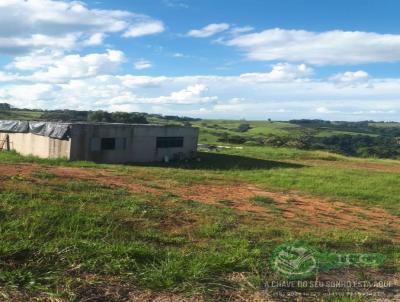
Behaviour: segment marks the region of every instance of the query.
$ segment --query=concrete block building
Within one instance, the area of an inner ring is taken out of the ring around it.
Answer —
[[[149,162],[190,158],[196,155],[198,139],[198,129],[191,127],[136,124],[102,123],[62,123],[27,121],[0,121],[0,148],[14,150],[23,155],[32,155],[44,158],[64,158],[72,160],[84,160],[105,163]]]

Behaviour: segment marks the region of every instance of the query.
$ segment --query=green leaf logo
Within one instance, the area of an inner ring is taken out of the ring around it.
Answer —
[[[271,260],[271,265],[273,270],[279,274],[291,278],[302,278],[307,277],[314,274],[317,270],[318,264],[317,260],[315,256],[315,252],[310,248],[304,245],[300,244],[287,244],[278,246],[274,251]]]

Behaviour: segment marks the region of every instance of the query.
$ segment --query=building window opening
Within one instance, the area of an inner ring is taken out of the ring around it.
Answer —
[[[183,147],[183,143],[184,139],[183,137],[157,137],[156,146],[156,148],[178,148]]]
[[[101,141],[101,150],[115,150],[116,146],[116,139],[114,138],[102,138]]]

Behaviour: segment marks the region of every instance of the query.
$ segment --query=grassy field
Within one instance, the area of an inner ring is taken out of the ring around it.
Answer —
[[[200,120],[191,123],[200,128],[200,143],[226,146],[215,152],[200,152],[196,160],[178,163],[142,165],[112,165],[23,157],[11,152],[0,152],[0,301],[264,301],[293,301],[293,293],[300,294],[299,301],[370,301],[379,296],[391,301],[400,298],[395,282],[400,282],[400,161],[347,157],[334,153],[264,146],[232,145],[220,141],[222,133],[250,138],[280,137],[289,139],[307,135],[322,137],[345,134],[375,136],[372,129],[348,131],[335,124],[322,127],[320,123],[303,125],[286,122],[256,121]],[[277,250],[283,243],[310,247],[318,256],[318,269],[311,275],[302,280],[307,282],[343,280],[352,282],[369,281],[389,282],[390,286],[381,288],[360,288],[346,293],[346,288],[336,289],[338,295],[327,295],[328,288],[269,286],[274,282],[289,281],[272,266]],[[332,255],[377,253],[385,258],[381,265],[367,268],[354,263],[343,266],[333,266]],[[0,112],[0,119],[39,119],[41,113],[32,111]],[[396,123],[371,123],[371,128],[397,128]],[[151,117],[149,122],[166,124],[178,122]],[[237,130],[242,123],[250,123],[250,129],[242,133]]]
[[[270,266],[271,257],[276,246],[290,242],[300,242],[320,251],[331,251],[335,253],[382,253],[385,257],[385,263],[380,268],[366,269],[354,266],[320,272],[306,280],[345,278],[352,281],[397,279],[400,268],[399,230],[400,162],[383,160],[363,160],[326,153],[279,148],[244,147],[243,149],[228,149],[215,153],[200,153],[198,161],[168,165],[101,165],[84,162],[70,162],[62,160],[41,160],[12,153],[0,153],[0,295],[4,301],[136,301],[153,301],[156,297],[162,301],[285,301],[292,301],[290,297],[276,299],[279,290],[265,285],[274,280],[284,280]],[[318,301],[370,301],[370,298],[357,297],[347,298],[319,296]],[[379,292],[392,300],[393,288]],[[297,289],[302,293],[311,289]],[[323,289],[316,291],[322,295]]]
[[[367,131],[363,132],[358,130],[353,131],[349,130],[345,131],[336,129],[334,125],[322,127],[320,124],[303,126],[287,122],[271,121],[248,121],[214,120],[201,120],[203,121],[194,122],[193,125],[200,128],[201,134],[201,143],[214,143],[218,142],[219,134],[223,132],[233,135],[240,135],[246,137],[267,137],[271,135],[287,138],[296,138],[303,135],[309,135],[317,137],[327,137],[335,135],[350,135],[355,136],[359,135],[376,137],[378,135]],[[385,127],[397,127],[398,123],[377,123],[369,125],[374,128]],[[248,123],[251,128],[247,131],[241,133],[237,131],[238,127],[244,123]]]
[[[12,110],[8,111],[0,110],[0,119],[13,119],[26,120],[39,119],[42,114],[42,112],[32,111],[26,111],[20,110],[16,111]]]

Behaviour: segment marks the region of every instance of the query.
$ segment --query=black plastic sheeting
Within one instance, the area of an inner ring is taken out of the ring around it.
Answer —
[[[42,122],[20,121],[14,121],[0,120],[0,132],[19,133],[31,133],[36,135],[45,136],[52,138],[59,139],[65,139],[69,138],[70,132],[70,125],[66,124],[47,122]]]
[[[1,120],[0,123],[0,131],[2,132],[21,133],[28,133],[29,131],[29,123],[26,121],[17,121]]]
[[[52,123],[46,122],[29,122],[29,132],[34,134],[43,136],[47,136],[51,138],[64,139],[68,137],[68,135],[70,127],[68,124]]]

